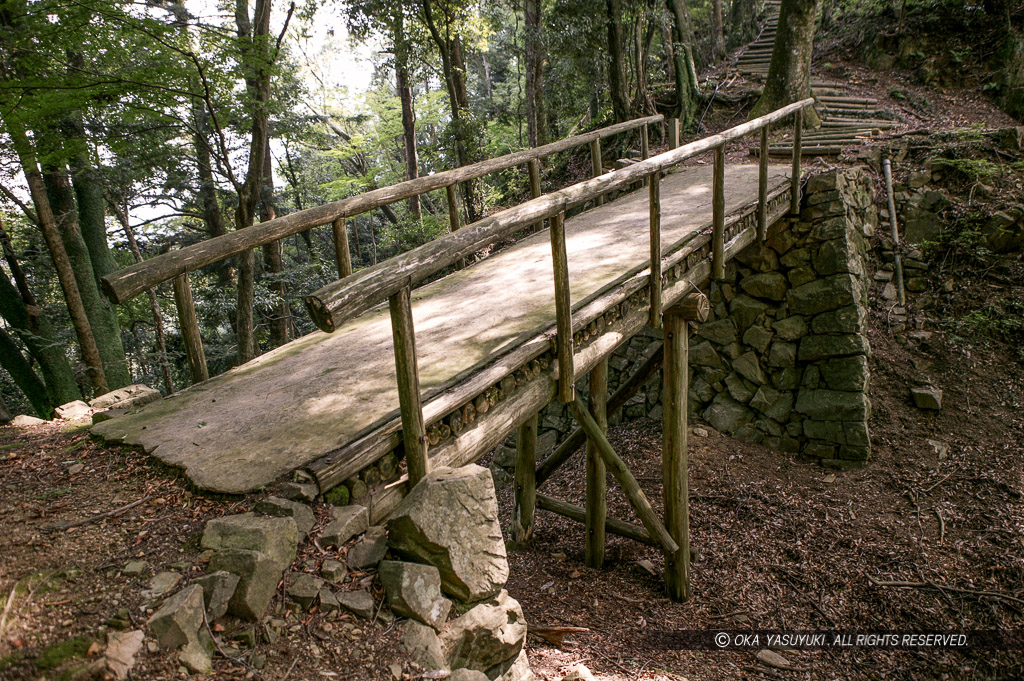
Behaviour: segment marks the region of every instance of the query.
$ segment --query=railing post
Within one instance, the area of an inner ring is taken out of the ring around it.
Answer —
[[[791,196],[790,213],[795,214],[799,213],[800,197],[800,169],[802,149],[801,146],[802,138],[803,108],[794,113],[793,155],[792,160],[791,189]]]
[[[674,149],[678,147],[679,143],[679,119],[675,118],[670,118],[668,121],[668,143],[669,149]]]
[[[184,342],[193,383],[197,383],[208,379],[209,375],[204,351],[200,335],[188,273],[187,271],[173,278],[173,291],[178,314],[179,324]]]
[[[392,325],[396,372],[403,437],[410,485],[412,487],[429,472],[429,463],[427,455],[428,442],[424,426],[411,304],[411,287],[407,284],[389,298],[389,306]]]
[[[768,164],[768,126],[761,127],[760,137],[759,180],[758,188],[757,231],[759,241],[765,242],[767,234],[767,186]]]
[[[662,300],[661,226],[660,221],[661,217],[660,196],[660,172],[655,172],[649,176],[650,232],[650,312],[649,323],[652,328],[657,329],[661,327]]]
[[[718,281],[725,279],[724,243],[724,143],[715,148],[713,175],[713,221],[712,244],[712,278]]]
[[[603,173],[601,145],[600,138],[599,138],[592,141],[590,146],[591,150],[592,169],[593,177],[598,177]],[[598,196],[595,200],[595,205],[598,206],[603,205],[603,196]]]
[[[572,315],[564,224],[564,211],[550,219],[550,237],[552,249],[557,329],[556,344],[559,372],[558,399],[564,403],[572,403],[574,399],[574,368]]]
[[[641,155],[643,161],[649,158],[649,137],[648,124],[644,123],[641,127]]]
[[[347,222],[345,217],[341,217],[332,222],[332,226],[333,240],[336,258],[337,269],[339,278],[344,278],[349,276],[353,273],[353,269],[349,245],[347,227]]]

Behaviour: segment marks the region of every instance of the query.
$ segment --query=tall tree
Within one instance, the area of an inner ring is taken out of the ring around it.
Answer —
[[[724,36],[722,0],[712,0],[711,35],[712,59],[717,62],[725,58],[726,54]]]
[[[544,52],[542,30],[542,7],[541,0],[524,0],[524,12],[525,34],[524,38],[525,74],[525,99],[529,146],[536,147],[545,144],[543,81]]]
[[[473,131],[475,127],[470,109],[466,79],[467,73],[463,50],[463,43],[459,23],[461,8],[454,5],[454,0],[422,0],[423,18],[433,42],[441,58],[442,75],[449,97],[452,133],[455,143],[456,156],[459,166],[468,165],[475,160]],[[464,201],[469,222],[476,221],[477,215],[474,198],[474,182],[467,180],[462,183]],[[435,13],[435,2],[440,13]]]
[[[730,49],[734,49],[750,41],[756,36],[758,27],[758,0],[732,0],[729,16],[729,29],[727,37],[727,44]]]
[[[0,225],[0,246],[14,282],[13,287],[6,276],[0,276],[0,314],[17,337],[21,340],[38,366],[51,406],[57,406],[82,398],[62,342],[58,340],[49,319],[31,291],[28,280],[18,260],[12,241],[1,223]],[[36,218],[33,212],[29,219]]]
[[[393,23],[395,74],[396,91],[401,104],[402,134],[406,180],[416,179],[419,175],[419,163],[415,124],[416,117],[414,105],[412,84],[410,76],[410,60],[411,44],[405,29],[405,20],[404,9],[399,3],[394,13]],[[410,211],[416,220],[421,219],[420,196],[414,196],[409,199]]]
[[[677,99],[674,116],[679,119],[683,129],[689,129],[693,124],[697,108],[698,98],[697,76],[693,56],[693,33],[689,10],[686,0],[665,0],[667,8],[672,16],[673,53],[675,62],[674,74]]]
[[[609,71],[609,85],[613,111],[616,122],[623,122],[630,119],[630,102],[626,77],[625,60],[626,51],[623,34],[622,5],[620,0],[606,0],[605,4],[607,20]]]
[[[788,104],[811,96],[810,75],[818,0],[782,0],[777,31],[768,73],[762,94],[750,113],[750,118],[756,118]],[[813,109],[806,109],[804,123],[810,127],[816,127],[821,123]]]

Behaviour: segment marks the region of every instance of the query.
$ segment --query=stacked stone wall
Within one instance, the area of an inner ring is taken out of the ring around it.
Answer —
[[[862,168],[811,176],[806,185],[800,215],[774,224],[764,245],[754,243],[727,264],[725,280],[704,285],[712,304],[712,317],[698,327],[690,342],[690,419],[703,420],[716,429],[738,439],[815,458],[825,465],[839,468],[856,467],[869,457],[868,347],[866,325],[868,281],[865,266],[867,241],[877,226],[872,179]],[[635,371],[660,340],[660,332],[648,330],[633,337],[609,359],[611,392]],[[655,376],[609,422],[641,417],[662,418],[660,374]],[[566,406],[554,402],[541,413],[541,451],[549,450],[576,426]],[[515,464],[511,450],[499,457],[503,464]],[[585,379],[577,389],[586,390]]]

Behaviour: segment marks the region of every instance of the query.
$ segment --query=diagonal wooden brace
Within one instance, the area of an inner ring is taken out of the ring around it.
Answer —
[[[666,554],[674,554],[680,547],[669,533],[649,502],[637,481],[621,458],[617,455],[580,397],[576,395],[574,400],[570,405],[575,418],[595,445],[607,467],[621,487],[631,505],[647,531],[660,545]]]

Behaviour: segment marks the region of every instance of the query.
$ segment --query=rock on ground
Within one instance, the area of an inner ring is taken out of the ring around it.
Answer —
[[[362,570],[376,566],[385,556],[387,549],[387,536],[386,531],[383,527],[375,526],[369,528],[361,539],[354,544],[349,551],[346,558],[349,567],[356,570]]]
[[[333,507],[332,512],[333,519],[324,528],[321,535],[321,545],[340,547],[351,538],[367,530],[369,526],[369,516],[367,508],[359,505]]]
[[[89,402],[89,406],[96,410],[119,409],[133,409],[161,399],[161,393],[157,390],[143,384],[133,384],[98,396]]]
[[[273,597],[282,574],[275,561],[262,552],[240,549],[222,549],[214,554],[208,567],[212,571],[226,571],[239,576],[239,582],[228,604],[228,612],[244,619],[255,620],[260,618]]]
[[[216,571],[193,580],[193,584],[197,584],[203,588],[204,600],[208,620],[212,622],[222,617],[226,614],[230,600],[240,581],[239,575],[224,571]]]
[[[88,404],[80,400],[76,400],[54,408],[56,413],[61,418],[67,420],[73,420],[85,417],[91,415],[92,410]]]
[[[249,513],[213,519],[208,522],[201,539],[201,548],[214,550],[229,549],[239,549],[259,552],[267,556],[282,570],[289,565],[295,556],[298,539],[298,532],[295,520],[290,517],[262,517]]]
[[[451,607],[451,602],[443,597],[440,590],[441,583],[439,570],[432,566],[396,561],[381,561],[379,568],[379,575],[392,611],[400,615],[406,616],[439,630],[443,627]]]
[[[161,646],[165,648],[176,648],[184,646],[198,639],[198,631],[204,620],[203,588],[197,585],[190,585],[166,600],[147,622]]]
[[[375,605],[373,597],[367,589],[352,591],[344,591],[337,594],[337,601],[344,607],[359,616],[368,619],[374,616]]]
[[[401,642],[413,661],[425,670],[444,670],[448,668],[443,644],[435,630],[414,620],[409,620],[404,624]]]
[[[502,590],[495,598],[477,605],[447,626],[440,638],[444,642],[450,667],[455,668],[465,667],[485,671],[517,656],[523,648],[527,632],[527,624],[519,603]]]
[[[269,497],[255,503],[254,511],[265,515],[279,517],[291,517],[295,522],[300,536],[306,536],[315,525],[316,519],[312,510],[308,505],[298,502],[277,497]]]
[[[444,590],[464,602],[474,602],[493,596],[501,590],[508,578],[509,570],[491,474],[486,468],[473,464],[459,468],[438,467],[423,478],[401,502],[388,524],[390,546],[415,561],[433,565],[439,569]]]
[[[141,648],[144,640],[144,633],[141,629],[127,632],[109,631],[107,635],[107,647],[104,654],[106,667],[118,681],[125,681],[135,664],[135,657]]]

